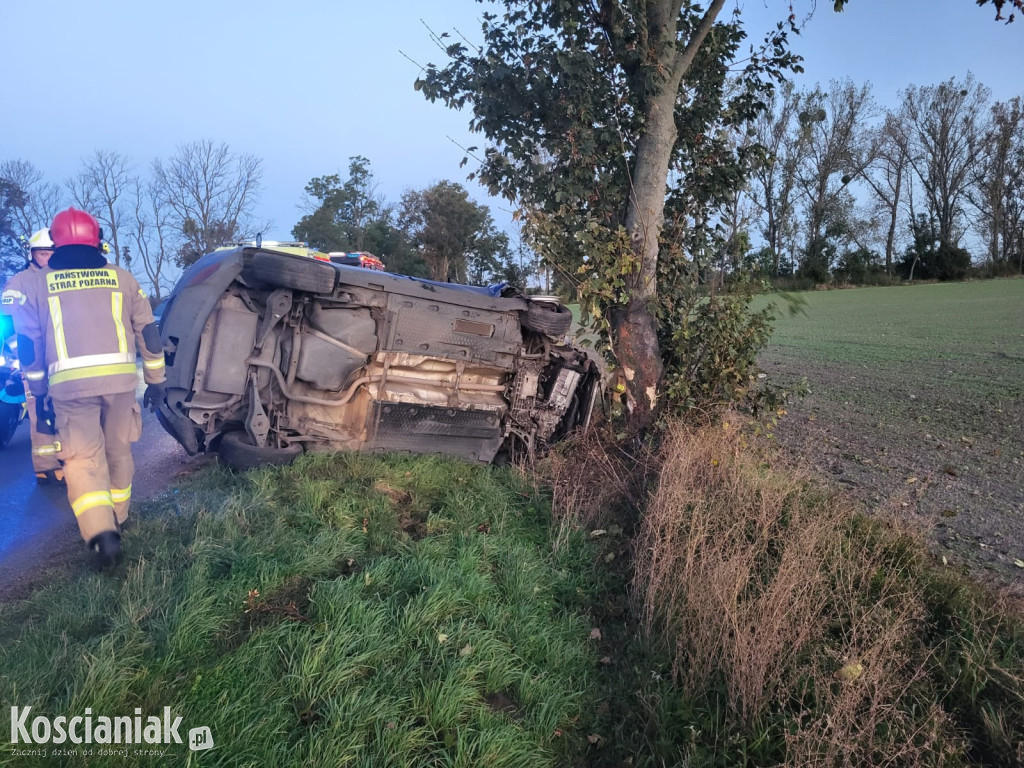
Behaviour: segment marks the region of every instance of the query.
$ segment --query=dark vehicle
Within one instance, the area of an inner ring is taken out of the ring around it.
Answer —
[[[162,425],[190,453],[218,451],[223,462],[237,468],[290,461],[304,450],[350,450],[444,453],[484,463],[514,455],[530,455],[588,423],[601,385],[598,368],[583,351],[562,342],[572,320],[567,308],[555,301],[503,295],[500,290],[439,283],[318,260],[264,247],[242,247],[208,254],[188,269],[172,293],[160,324],[167,362],[167,398],[157,413]]]
[[[4,342],[0,348],[0,449],[5,448],[10,442],[18,427],[27,416],[25,390],[17,358]]]

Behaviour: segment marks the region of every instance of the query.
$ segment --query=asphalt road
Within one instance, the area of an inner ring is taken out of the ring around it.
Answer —
[[[49,568],[69,566],[86,568],[87,552],[79,533],[63,486],[37,485],[31,463],[29,425],[27,420],[22,423],[8,446],[0,451],[0,592],[0,598],[23,595],[43,578]],[[143,410],[143,436],[133,447],[136,468],[133,483],[133,502],[148,499],[160,494],[180,473],[195,464],[177,443],[161,428],[156,419],[148,410]],[[137,395],[141,398],[141,386]]]

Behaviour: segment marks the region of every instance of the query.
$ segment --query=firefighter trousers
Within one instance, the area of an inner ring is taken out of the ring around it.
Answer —
[[[26,405],[29,422],[33,469],[37,473],[60,470],[61,466],[57,456],[59,445],[57,436],[41,433],[36,430],[37,423],[35,399],[26,386],[25,393]]]
[[[131,446],[141,435],[141,410],[132,392],[53,401],[60,446],[58,457],[62,460],[69,501],[76,518],[82,538],[87,542],[103,531],[116,531],[127,519],[134,468]]]

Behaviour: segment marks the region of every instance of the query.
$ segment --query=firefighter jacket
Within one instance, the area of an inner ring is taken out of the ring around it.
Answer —
[[[58,259],[59,248],[51,259],[50,268],[31,275],[24,288],[25,308],[19,315],[19,351],[24,374],[34,395],[63,400],[134,391],[137,385],[136,350],[141,351],[145,383],[162,383],[165,379],[163,355],[151,307],[135,278],[126,270],[108,263],[93,249],[94,256],[87,259]],[[24,348],[26,340],[32,348],[31,361]]]
[[[10,316],[16,329],[19,324],[19,314],[23,311],[26,301],[25,286],[30,282],[33,275],[43,270],[31,260],[26,267],[9,278],[0,296],[0,314]],[[8,326],[4,333],[5,337],[12,329]]]

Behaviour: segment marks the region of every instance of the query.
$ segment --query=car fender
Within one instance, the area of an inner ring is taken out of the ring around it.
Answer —
[[[193,385],[193,377],[203,328],[215,306],[231,282],[240,275],[243,265],[243,254],[241,248],[229,251],[212,253],[200,259],[183,274],[171,294],[171,299],[164,311],[161,324],[161,340],[167,355],[166,368],[167,386],[190,391]]]

